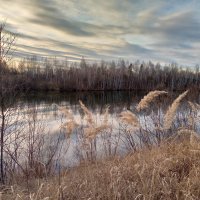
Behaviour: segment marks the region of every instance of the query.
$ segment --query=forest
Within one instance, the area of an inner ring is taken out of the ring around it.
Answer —
[[[176,64],[167,65],[155,64],[151,62],[141,62],[137,61],[133,63],[127,62],[123,60],[108,62],[104,61],[98,62],[88,62],[83,57],[80,63],[72,63],[65,61],[61,61],[56,58],[46,58],[41,61],[35,56],[30,58],[24,59],[16,64],[6,64],[2,65],[5,76],[10,78],[20,86],[22,90],[47,91],[93,91],[126,90],[144,90],[148,91],[158,89],[166,89],[172,91],[184,90],[192,87],[198,89],[200,86],[200,77],[199,66],[188,68],[181,67]]]

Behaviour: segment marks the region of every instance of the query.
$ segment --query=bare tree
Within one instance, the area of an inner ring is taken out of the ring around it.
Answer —
[[[7,24],[4,23],[0,24],[0,67],[4,66],[6,63],[12,59],[13,52],[15,51],[14,45],[16,40],[16,35],[12,33],[11,32],[6,30],[6,25]]]
[[[5,182],[4,161],[4,149],[5,135],[7,122],[8,122],[6,118],[9,114],[8,108],[10,103],[11,103],[11,99],[9,98],[12,94],[12,99],[14,94],[15,97],[14,93],[16,85],[13,85],[12,80],[8,75],[7,64],[12,57],[12,53],[14,49],[15,35],[12,34],[5,29],[5,24],[1,24],[0,27],[0,181],[3,185]]]

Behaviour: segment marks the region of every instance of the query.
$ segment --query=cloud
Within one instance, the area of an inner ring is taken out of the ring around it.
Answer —
[[[179,0],[175,1],[171,0],[167,1],[155,0],[127,0],[123,1],[117,0],[101,1],[85,0],[84,2],[79,0],[33,0],[0,0],[1,4],[0,11],[0,17],[7,18],[8,23],[8,29],[18,33],[18,52],[17,56],[30,54],[49,55],[51,56],[55,54],[61,57],[69,56],[78,59],[84,56],[90,59],[116,59],[121,58],[130,59],[155,60],[166,62],[176,61],[182,64],[194,64],[199,62],[198,56],[200,44],[200,18],[198,9],[200,4],[197,0]]]

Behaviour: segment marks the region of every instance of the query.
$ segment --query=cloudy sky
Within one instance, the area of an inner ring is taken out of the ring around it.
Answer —
[[[0,17],[1,21],[7,20],[7,29],[18,34],[16,56],[20,57],[24,57],[32,55],[65,57],[69,60],[75,61],[80,59],[83,55],[86,59],[95,60],[115,60],[123,58],[131,61],[138,60],[147,61],[151,60],[155,62],[167,63],[176,62],[181,65],[191,65],[200,64],[200,0],[100,0],[4,0],[0,0]]]

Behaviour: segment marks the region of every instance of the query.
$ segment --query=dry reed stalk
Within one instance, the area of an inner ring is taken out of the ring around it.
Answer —
[[[108,117],[109,113],[109,106],[107,106],[104,113],[104,124],[108,124],[108,119],[109,115]]]
[[[197,113],[200,108],[200,105],[196,103],[194,103],[190,101],[188,101],[189,104],[193,113],[192,112],[190,116],[189,114],[188,121],[190,126],[193,127],[194,130],[195,123],[199,120],[199,115],[198,117]]]
[[[84,128],[85,136],[85,138],[90,140],[94,139],[97,135],[99,133],[111,127],[112,126],[108,125],[108,118],[109,110],[109,106],[107,106],[107,108],[105,110],[103,123],[101,125],[97,125],[93,119],[93,115],[92,114],[88,109],[82,102],[82,101],[79,100],[79,102],[86,116],[87,126],[87,128]]]
[[[189,104],[193,112],[197,112],[200,108],[200,105],[196,103],[190,102],[192,101],[188,101]]]
[[[194,128],[195,122],[194,117],[192,114],[188,116],[188,118],[189,126]],[[188,102],[189,104],[193,113],[196,113],[197,109],[195,104],[193,102],[189,101]]]
[[[61,107],[57,105],[57,106],[62,113],[64,114],[67,119],[67,120],[61,127],[66,129],[67,130],[66,134],[68,138],[69,137],[73,130],[79,125],[76,121],[72,112],[68,109],[64,107]]]
[[[199,139],[199,137],[197,133],[193,130],[187,129],[188,128],[184,128],[180,129],[177,133],[177,135],[183,137],[183,139],[187,139],[185,140],[189,139],[191,145],[194,145],[196,141],[197,142]]]
[[[181,101],[185,98],[188,93],[188,90],[178,96],[169,107],[164,117],[164,129],[170,129],[171,126],[174,118],[176,114],[177,109],[180,104]]]
[[[120,119],[124,122],[132,126],[136,127],[140,127],[140,124],[138,119],[136,115],[133,113],[129,111],[125,111],[120,114]]]
[[[200,108],[200,104],[195,103],[196,106],[199,111]]]
[[[195,120],[193,116],[189,115],[187,119],[188,120],[188,124],[189,126],[194,128],[195,122]]]
[[[157,90],[149,92],[146,96],[143,97],[143,98],[139,103],[136,108],[138,112],[139,111],[140,111],[149,107],[149,104],[157,97],[164,94],[168,94],[167,93],[166,91],[160,91]]]
[[[193,102],[189,101],[188,102],[193,112],[196,112],[197,111],[197,107],[196,106]]]
[[[91,125],[94,125],[95,124],[92,113],[88,110],[88,109],[83,103],[80,99],[79,101],[80,105],[85,114],[87,123]]]
[[[69,137],[72,132],[78,125],[75,121],[69,121],[65,122],[62,126],[62,128],[64,128],[68,130],[68,132],[66,132],[66,135]]]
[[[100,125],[96,127],[88,127],[84,129],[86,139],[92,140],[92,139],[96,138],[97,134],[101,133],[101,132],[106,130],[110,128],[110,126],[105,124],[101,124],[103,125]]]
[[[58,105],[56,105],[61,113],[63,113],[65,116],[66,117],[71,120],[74,120],[74,117],[71,111],[65,107],[62,107]]]

